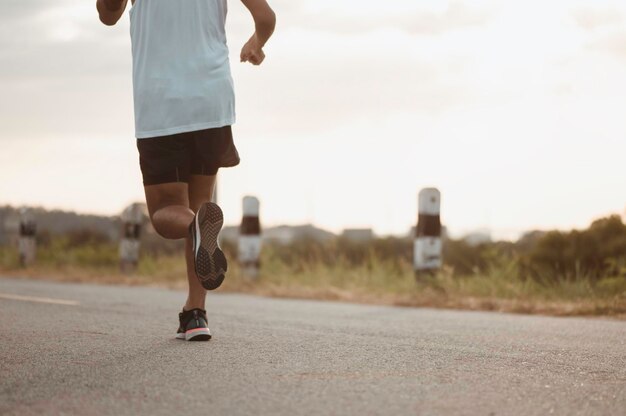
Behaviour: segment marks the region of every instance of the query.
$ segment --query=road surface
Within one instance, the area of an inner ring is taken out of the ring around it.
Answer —
[[[181,292],[154,288],[65,284],[0,278],[0,414],[17,415],[63,414],[92,415],[366,415],[626,415],[626,322],[596,319],[580,319],[358,305],[315,301],[281,300],[230,294],[211,294],[207,308],[214,339],[205,344],[174,340],[178,310],[185,295]]]

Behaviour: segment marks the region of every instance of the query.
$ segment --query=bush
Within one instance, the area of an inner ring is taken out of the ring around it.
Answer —
[[[623,287],[626,283],[626,226],[620,217],[616,215],[594,221],[586,230],[540,232],[536,231],[525,234],[517,243],[504,242],[486,243],[475,246],[461,240],[445,239],[443,247],[444,274],[449,278],[469,280],[476,277],[497,276],[506,281],[514,280],[541,285],[548,288],[557,286],[563,282],[587,281],[594,285],[605,279],[611,279],[610,287]],[[266,243],[263,256],[264,270],[272,272],[285,267],[292,273],[306,272],[315,269],[369,272],[384,269],[384,273],[375,272],[378,277],[385,275],[385,279],[405,279],[411,272],[414,242],[410,239],[389,237],[359,243],[341,237],[322,242],[311,238],[301,238],[290,244]],[[118,243],[112,241],[106,234],[88,229],[82,229],[58,236],[43,232],[38,234],[37,265],[59,268],[70,266],[115,270],[118,266]],[[146,232],[142,236],[142,256],[146,261],[146,269],[151,263],[157,272],[160,257],[182,258],[184,241],[167,241],[154,233]],[[16,249],[5,247],[0,253],[1,266],[14,269],[18,263]],[[236,243],[226,241],[222,247],[229,258],[236,260]]]
[[[596,280],[608,275],[624,275],[624,268],[626,264],[626,226],[619,216],[610,216],[593,222],[588,229],[581,231],[576,230],[566,233],[556,231],[550,232],[543,236],[531,250],[529,254],[527,263],[532,277],[549,274],[555,278],[573,279],[583,276]]]

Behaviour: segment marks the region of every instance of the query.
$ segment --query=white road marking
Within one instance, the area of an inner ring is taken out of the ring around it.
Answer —
[[[79,302],[70,300],[56,299],[44,297],[39,297],[25,296],[12,294],[0,293],[0,299],[4,299],[21,301],[30,302],[44,303],[71,306],[75,306],[79,305]]]

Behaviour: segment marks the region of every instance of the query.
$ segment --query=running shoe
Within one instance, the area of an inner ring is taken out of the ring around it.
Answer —
[[[211,339],[211,333],[208,327],[206,311],[201,309],[194,309],[187,311],[182,311],[179,315],[179,319],[180,325],[175,338],[190,341],[207,341]]]
[[[227,262],[224,254],[218,244],[218,236],[223,224],[223,213],[219,206],[215,203],[207,202],[202,205],[195,216],[193,221],[190,225],[189,230],[192,240],[192,244],[194,255],[195,272],[203,287],[208,290],[213,290],[219,287],[223,282],[227,268]]]

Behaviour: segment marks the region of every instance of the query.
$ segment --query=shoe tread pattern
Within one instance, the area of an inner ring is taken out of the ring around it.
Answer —
[[[227,268],[227,262],[224,253],[219,247],[217,242],[219,233],[223,225],[223,213],[219,206],[213,203],[206,203],[200,209],[198,213],[198,217],[201,236],[195,263],[196,267],[196,273],[204,288],[208,290],[213,290],[219,287],[223,282]]]

